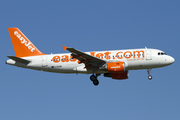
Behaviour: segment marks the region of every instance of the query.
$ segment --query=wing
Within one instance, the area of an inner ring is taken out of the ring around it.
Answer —
[[[84,63],[85,64],[85,68],[100,67],[106,63],[106,61],[99,58],[95,57],[91,55],[80,51],[73,48],[71,48],[63,46],[64,48],[64,50],[69,50],[67,51],[71,52],[72,59],[73,58],[75,58],[79,60],[79,63]]]

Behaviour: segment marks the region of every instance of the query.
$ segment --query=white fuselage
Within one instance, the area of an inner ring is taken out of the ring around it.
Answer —
[[[155,49],[150,49],[144,48],[146,49],[137,49],[119,50],[105,51],[85,52],[85,53],[104,60],[107,62],[114,62],[123,61],[125,64],[125,70],[129,70],[148,69],[162,67],[172,64],[174,62],[174,58],[170,56],[165,54],[163,51]],[[94,72],[90,71],[89,71],[85,68],[85,64],[81,63],[80,62],[79,64],[77,59],[71,59],[71,53],[66,53],[62,54],[55,54],[45,55],[26,57],[21,57],[24,59],[31,61],[30,63],[26,64],[20,63],[10,59],[6,61],[6,63],[11,65],[32,69],[45,71],[49,72],[64,73],[77,73],[90,74]],[[105,73],[108,71],[98,70],[94,73]],[[100,65],[96,64],[98,65],[93,65],[99,67],[100,67]]]

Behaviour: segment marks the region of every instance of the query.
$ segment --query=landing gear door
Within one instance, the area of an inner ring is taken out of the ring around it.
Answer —
[[[146,49],[146,60],[152,60],[151,50]]]

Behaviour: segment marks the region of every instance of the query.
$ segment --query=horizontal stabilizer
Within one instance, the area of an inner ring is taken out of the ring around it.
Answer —
[[[31,61],[23,59],[18,57],[12,56],[6,56],[9,58],[17,62],[23,63],[26,64],[30,63]]]

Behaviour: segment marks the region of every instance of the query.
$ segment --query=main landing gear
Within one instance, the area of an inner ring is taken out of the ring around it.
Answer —
[[[148,75],[149,75],[148,78],[150,81],[152,78],[152,76],[150,74],[151,69],[147,69]]]
[[[90,76],[90,80],[92,81],[95,86],[97,86],[99,83],[98,79],[96,78],[100,75],[98,74],[94,75],[94,74]]]

